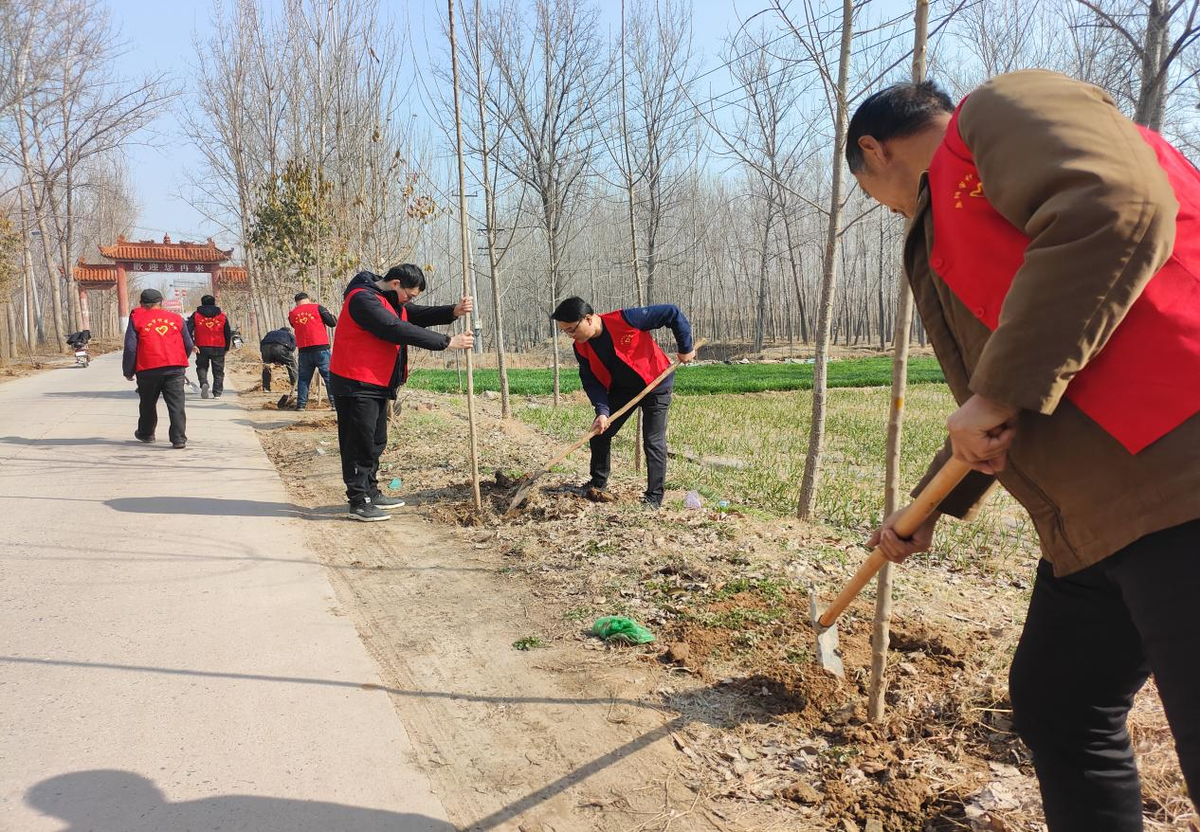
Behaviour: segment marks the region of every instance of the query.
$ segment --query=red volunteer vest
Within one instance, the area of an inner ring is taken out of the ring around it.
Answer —
[[[135,329],[138,337],[135,372],[167,367],[188,367],[189,361],[182,334],[184,322],[180,315],[157,308],[149,309],[139,306],[131,312],[131,324]]]
[[[1146,142],[1153,148],[1180,204],[1174,249],[1167,263],[1154,275],[1104,347],[1072,380],[1065,396],[1134,455],[1200,411],[1200,249],[1200,172],[1155,132],[1139,127]],[[934,244],[929,264],[967,308],[992,331],[998,326],[1003,303],[1031,240],[990,206],[969,150],[958,133],[956,111],[929,168],[930,198],[934,221]]]
[[[619,310],[599,315],[612,339],[616,356],[627,364],[648,384],[670,365],[670,361],[650,334],[629,325]],[[574,343],[575,351],[587,360],[593,373],[606,389],[611,388],[611,374],[588,341]]]
[[[215,347],[222,348],[226,347],[224,331],[227,318],[224,312],[212,317],[206,317],[197,312],[193,316],[195,345],[199,347]]]
[[[355,322],[349,313],[350,300],[364,288],[353,289],[345,298],[338,320],[337,335],[330,362],[330,372],[343,377],[383,387],[389,386],[400,349],[399,345],[383,341],[365,330]],[[380,296],[379,301],[387,312],[396,315],[395,309],[387,299]],[[406,308],[402,306],[397,317],[403,321],[407,320]],[[407,366],[403,372],[401,383],[407,378]]]
[[[314,303],[306,303],[295,307],[288,313],[289,321],[293,327],[298,348],[317,346],[328,346],[329,342],[327,330],[320,316],[318,304]]]

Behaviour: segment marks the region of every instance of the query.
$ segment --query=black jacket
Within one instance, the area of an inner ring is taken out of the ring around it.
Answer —
[[[397,391],[405,376],[408,362],[408,349],[410,345],[433,351],[442,351],[449,345],[450,337],[444,334],[428,330],[428,326],[451,324],[455,319],[453,305],[427,307],[410,303],[405,305],[408,321],[402,321],[386,311],[380,301],[385,298],[398,310],[401,304],[395,292],[382,292],[374,285],[381,277],[366,270],[356,275],[345,288],[344,296],[359,288],[365,289],[346,302],[346,310],[355,323],[374,336],[401,346],[390,384],[384,387],[346,378],[331,372],[330,393],[334,395],[396,398]]]
[[[194,338],[195,332],[194,314],[198,313],[209,318],[219,315],[222,311],[219,306],[213,305],[205,304],[197,307],[194,313],[186,318],[186,324],[188,331]],[[223,351],[228,351],[232,343],[232,328],[227,315],[224,327],[224,346]],[[214,350],[223,348],[203,348],[201,349]]]
[[[263,337],[260,343],[260,349],[270,344],[279,344],[289,351],[295,350],[296,344],[293,333],[285,328],[280,328],[269,332]]]

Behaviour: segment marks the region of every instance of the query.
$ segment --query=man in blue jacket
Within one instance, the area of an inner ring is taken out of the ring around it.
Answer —
[[[597,414],[592,426],[600,431],[591,441],[590,488],[603,493],[610,475],[612,438],[634,411],[610,420],[611,413],[625,405],[640,393],[670,365],[670,361],[649,333],[665,326],[674,332],[680,363],[687,363],[695,358],[690,322],[675,305],[656,305],[597,314],[588,303],[575,296],[561,302],[552,314],[561,331],[573,338],[582,384]],[[643,446],[647,463],[648,480],[643,502],[652,507],[661,507],[664,492],[667,456],[667,415],[673,388],[672,375],[639,403],[643,416]]]

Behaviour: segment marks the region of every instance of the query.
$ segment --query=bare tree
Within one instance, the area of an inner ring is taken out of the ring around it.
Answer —
[[[442,209],[429,192],[425,166],[412,147],[409,118],[401,118],[403,41],[383,17],[379,0],[290,0],[280,9],[266,10],[260,0],[233,0],[232,6],[215,8],[212,36],[196,45],[199,67],[184,116],[189,137],[203,155],[203,168],[193,172],[189,201],[234,239],[242,240],[259,317],[283,315],[292,294],[301,286],[327,303],[337,300],[346,274],[353,266],[381,269],[413,254],[425,227]],[[323,194],[311,227],[311,249],[298,269],[271,263],[252,242],[251,228],[266,183],[275,181],[290,168],[305,171],[311,192]]]
[[[1135,2],[1104,2],[1100,0],[1077,0],[1080,4],[1090,10],[1102,25],[1111,29],[1124,39],[1135,58],[1139,69],[1137,98],[1133,117],[1136,122],[1161,131],[1170,92],[1190,82],[1190,77],[1172,82],[1172,74],[1182,54],[1200,38],[1200,0],[1139,0]]]
[[[885,464],[884,517],[888,517],[900,507],[900,466],[907,381],[907,368],[913,312],[913,296],[907,280],[898,281],[893,350],[893,360]],[[876,607],[872,638],[872,661],[868,711],[870,720],[877,722],[883,718],[886,704],[888,650],[890,643],[890,627],[894,565],[886,562],[876,578]],[[912,81],[919,84],[925,80],[928,31],[929,0],[917,0],[914,18],[914,43],[912,69]],[[881,224],[880,255],[882,264],[883,241]]]
[[[537,0],[530,20],[516,1],[499,6],[485,35],[490,60],[497,69],[499,94],[512,103],[512,128],[495,159],[512,176],[527,186],[538,202],[537,221],[543,232],[547,252],[546,283],[551,307],[557,304],[564,291],[563,257],[572,232],[573,210],[583,188],[596,148],[597,94],[604,51],[597,31],[596,12],[579,0]],[[554,404],[560,401],[559,333],[553,326]]]
[[[3,32],[7,56],[4,73],[5,107],[0,113],[7,122],[0,153],[19,170],[39,238],[44,278],[50,294],[49,315],[57,345],[61,350],[67,327],[80,324],[76,292],[62,293],[76,252],[77,207],[81,187],[87,187],[79,173],[88,160],[127,146],[172,97],[160,75],[126,80],[117,71],[124,48],[103,7],[80,0],[24,0],[5,6]]]
[[[463,144],[462,115],[459,92],[458,53],[455,32],[455,18],[453,0],[448,0],[448,30],[452,70],[453,95],[455,107],[456,147],[458,170],[460,239],[461,243],[461,267],[463,295],[471,294],[468,271],[470,238],[467,222],[466,199],[466,171]],[[475,419],[474,397],[473,362],[472,351],[467,351],[465,356],[467,372],[467,394],[471,482],[474,506],[477,512],[482,510],[482,505],[479,480],[478,449]],[[468,313],[468,330],[474,329],[470,326],[470,319],[474,317],[474,313]]]
[[[809,441],[797,510],[800,519],[810,520],[815,504],[824,435],[826,406],[828,353],[831,318],[838,265],[838,248],[840,243],[844,172],[843,160],[848,118],[848,91],[853,29],[853,5],[851,0],[844,0],[840,32],[840,41],[836,85],[830,86],[828,80],[831,72],[823,71],[834,121],[831,186],[822,273],[819,311],[816,335],[816,353],[813,368],[812,416]],[[814,42],[807,46],[814,59],[820,61],[825,54]]]

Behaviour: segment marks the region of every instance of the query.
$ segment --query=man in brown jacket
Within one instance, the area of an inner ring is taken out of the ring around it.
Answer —
[[[1200,341],[1200,304],[1196,304],[1194,210],[1200,179],[1160,137],[1140,131],[1099,88],[1042,70],[997,76],[970,94],[958,110],[934,84],[897,84],[866,99],[850,123],[846,154],[850,168],[867,194],[910,221],[904,246],[905,267],[915,300],[959,409],[948,420],[949,439],[926,478],[952,453],[976,468],[940,508],[940,513],[968,517],[997,480],[1027,508],[1038,531],[1043,555],[1009,681],[1016,730],[1031,750],[1050,830],[1142,830],[1142,793],[1125,720],[1135,693],[1154,672],[1193,802],[1200,802],[1200,513],[1200,417],[1191,403],[1200,384],[1190,372]],[[897,537],[890,517],[872,539],[895,563],[931,547],[937,514],[910,540]],[[1151,303],[1169,282],[1183,280],[1178,301]],[[1157,360],[1133,359],[1139,350]]]

